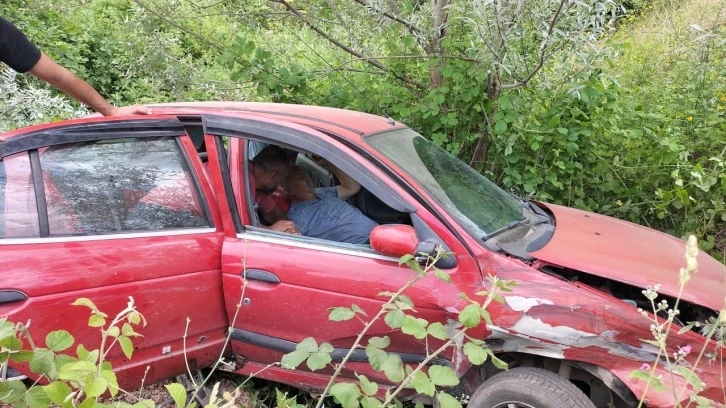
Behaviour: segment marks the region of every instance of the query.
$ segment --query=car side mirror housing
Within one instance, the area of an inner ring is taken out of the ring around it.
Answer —
[[[419,238],[414,228],[408,225],[400,224],[389,224],[385,225],[379,225],[373,228],[370,234],[370,242],[372,249],[383,255],[399,258],[404,255],[409,254],[415,254],[419,243]]]
[[[430,236],[422,240],[414,227],[403,224],[387,224],[374,227],[370,234],[370,243],[373,250],[383,255],[399,258],[404,255],[413,254],[420,263],[425,263],[427,259],[425,255],[435,256],[440,247],[446,255],[441,257],[436,263],[436,267],[443,269],[450,269],[456,267],[457,263],[457,259],[432,231]],[[425,235],[428,230],[424,230]]]

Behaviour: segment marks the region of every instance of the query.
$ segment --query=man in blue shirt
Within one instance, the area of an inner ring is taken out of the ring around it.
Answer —
[[[286,189],[292,202],[287,215],[288,219],[293,221],[302,235],[339,242],[355,244],[368,244],[370,232],[378,224],[344,201],[357,193],[360,189],[360,184],[325,159],[315,158],[318,163],[332,172],[340,180],[340,185],[334,187],[320,188],[314,189],[311,177],[303,166],[293,166],[288,176]]]

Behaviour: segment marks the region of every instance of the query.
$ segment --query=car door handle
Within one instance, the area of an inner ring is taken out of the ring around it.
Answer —
[[[8,304],[21,301],[27,300],[28,296],[24,293],[16,290],[0,290],[0,305]]]
[[[270,272],[262,270],[256,269],[247,269],[243,274],[247,280],[251,280],[270,283],[276,283],[274,284],[280,283],[280,279],[274,274]]]

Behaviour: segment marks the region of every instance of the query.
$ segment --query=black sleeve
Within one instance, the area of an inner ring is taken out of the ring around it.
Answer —
[[[30,70],[39,60],[41,56],[40,50],[32,43],[28,39],[21,31],[6,19],[0,17],[0,62],[3,62],[19,73],[24,73]]]

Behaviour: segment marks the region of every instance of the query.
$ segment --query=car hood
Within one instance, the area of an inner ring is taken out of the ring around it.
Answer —
[[[679,295],[679,269],[685,266],[685,242],[672,236],[632,223],[597,214],[550,204],[539,204],[554,213],[556,225],[555,233],[549,243],[530,255],[543,261],[643,288],[661,284],[660,293],[674,297]],[[682,295],[681,299],[715,310],[721,310],[726,296],[726,267],[704,252],[698,251],[698,271],[687,284]]]

